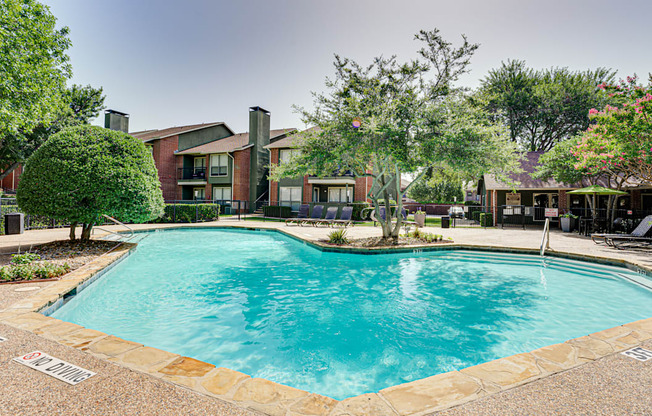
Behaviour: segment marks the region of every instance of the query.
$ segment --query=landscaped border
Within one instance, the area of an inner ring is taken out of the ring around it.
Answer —
[[[23,329],[121,365],[226,401],[273,415],[284,415],[289,412],[295,415],[421,415],[448,408],[527,383],[639,345],[644,341],[652,339],[652,318],[629,323],[582,337],[456,371],[441,374],[339,401],[262,379],[254,378],[239,372],[150,347],[46,316],[64,303],[66,299],[82,290],[131,253],[136,244],[123,243],[115,249],[93,260],[31,297],[16,303],[0,312],[0,322]],[[303,239],[284,230],[272,229],[324,251],[372,254],[399,252],[450,250],[472,250],[530,254],[536,254],[536,250],[458,244],[422,245],[394,248],[341,248]],[[636,271],[650,273],[649,269],[623,260],[556,252],[551,252],[552,256],[624,266]],[[212,226],[199,228],[236,228],[259,231],[271,229],[254,227]],[[171,229],[197,227],[178,226]]]

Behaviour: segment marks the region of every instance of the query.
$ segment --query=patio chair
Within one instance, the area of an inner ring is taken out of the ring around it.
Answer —
[[[647,236],[652,232],[652,215],[647,215],[630,234],[595,234],[591,235],[592,241],[597,244],[603,242],[608,245],[617,247],[625,242],[631,242],[645,243],[652,242],[652,237]],[[602,239],[602,241],[596,241],[596,239]]]
[[[324,218],[311,224],[315,226],[325,224],[323,225],[331,226],[333,222],[337,217],[338,207],[336,206],[332,206],[327,208],[326,214]]]
[[[294,222],[298,225],[299,225],[301,221],[307,219],[308,217],[309,209],[309,205],[307,204],[302,204],[299,208],[298,214],[296,218],[290,218],[285,220],[285,222],[286,226]]]
[[[321,221],[321,217],[323,212],[324,205],[315,205],[313,208],[310,218],[307,218],[298,223],[301,226],[305,224],[312,224],[314,225],[320,221]]]
[[[354,224],[352,220],[353,207],[347,206],[342,208],[342,210],[340,218],[332,221],[333,226],[334,225],[343,225],[345,228],[349,225],[353,226]]]

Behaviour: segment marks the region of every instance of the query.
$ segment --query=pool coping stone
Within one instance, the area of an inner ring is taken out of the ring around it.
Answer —
[[[534,381],[637,346],[652,338],[652,318],[631,322],[561,343],[498,359],[459,370],[444,373],[341,400],[337,400],[259,378],[253,378],[243,373],[151,347],[47,316],[134,251],[138,244],[122,243],[114,249],[66,275],[46,288],[0,311],[0,322],[86,352],[97,357],[203,394],[270,415],[318,416],[323,415],[364,415],[419,416],[453,407]],[[212,226],[203,228],[235,228],[258,231],[276,231],[323,251],[334,251],[364,254],[380,254],[402,252],[449,250],[471,250],[526,254],[539,254],[533,249],[450,243],[389,248],[354,248],[336,247],[315,241],[310,241],[280,229],[272,229],[243,226]],[[652,273],[648,267],[625,260],[555,251],[548,253],[555,257],[596,262],[624,267],[639,272]],[[197,228],[180,226],[165,229]],[[139,230],[136,232],[151,232],[154,230]]]

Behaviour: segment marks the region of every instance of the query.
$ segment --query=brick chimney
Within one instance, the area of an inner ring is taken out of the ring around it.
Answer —
[[[129,114],[110,109],[105,111],[105,128],[109,129],[123,132],[128,133],[129,127]]]
[[[269,152],[262,147],[270,143],[270,121],[271,113],[260,107],[249,107],[249,143],[254,145],[251,151],[250,176],[250,204],[252,204],[264,193],[268,190],[268,178]]]

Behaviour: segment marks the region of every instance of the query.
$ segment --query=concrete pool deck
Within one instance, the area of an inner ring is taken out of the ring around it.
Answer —
[[[123,340],[46,317],[30,311],[54,300],[73,283],[67,278],[24,296],[12,292],[11,304],[0,302],[0,319],[14,328],[0,324],[0,337],[12,333],[18,339],[28,338],[37,343],[41,338],[44,345],[56,338],[59,348],[70,345],[89,354],[77,351],[89,360],[96,359],[105,366],[109,360],[120,363],[121,369],[137,378],[147,376],[129,369],[152,374],[149,383],[162,383],[170,390],[170,382],[236,403],[238,407],[225,407],[226,411],[237,412],[244,407],[271,414],[316,415],[354,415],[358,414],[391,415],[429,414],[455,406],[444,414],[546,414],[573,413],[574,405],[583,406],[580,413],[599,414],[637,414],[652,409],[652,399],[646,386],[652,385],[651,362],[642,363],[617,353],[638,345],[650,347],[652,336],[652,319],[625,325],[531,352],[501,359],[459,371],[439,375],[338,402],[328,398],[247,376],[232,370],[216,369],[211,365]],[[474,247],[505,247],[517,250],[537,250],[541,239],[541,230],[457,229],[426,228],[426,231],[452,237],[456,244]],[[627,261],[649,271],[652,265],[649,252],[635,251],[627,252],[596,245],[586,238],[554,232],[551,236],[551,248],[557,252]],[[275,228],[300,238],[312,241],[325,238],[330,228],[287,227],[281,223],[244,221],[220,221],[189,226],[203,227],[232,225],[253,228]],[[14,252],[19,243],[24,251],[29,245],[67,238],[67,229],[55,230],[29,231],[21,236],[0,236],[0,252]],[[47,377],[10,361],[12,357],[45,347],[39,347],[17,351],[10,357],[1,354],[0,373],[20,373],[27,379]],[[72,387],[51,379],[62,396],[70,396],[71,408],[80,385]],[[349,230],[353,238],[377,236],[381,230],[371,227],[355,227]],[[0,387],[1,399],[17,394],[9,381]],[[116,401],[115,413],[130,413],[128,408]],[[175,227],[179,225],[150,226],[133,226],[138,229]],[[0,287],[0,299],[4,299],[10,285]],[[102,268],[98,265],[90,265],[91,272]],[[607,378],[609,383],[594,383]],[[196,400],[211,400],[204,395]],[[569,393],[566,383],[574,388]],[[229,404],[214,400],[224,406]]]

